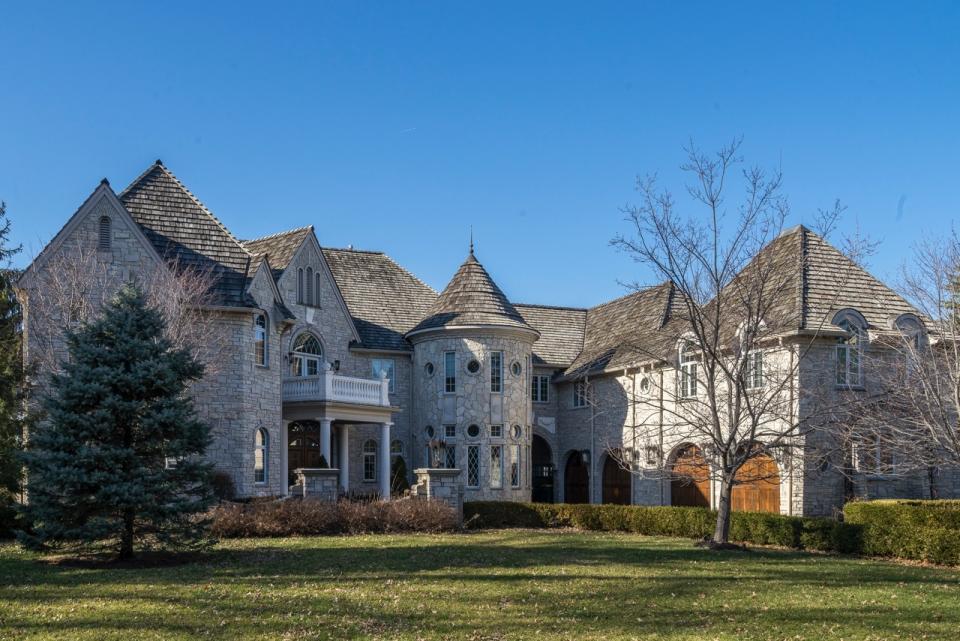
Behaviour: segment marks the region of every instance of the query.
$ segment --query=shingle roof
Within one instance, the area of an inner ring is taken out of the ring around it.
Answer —
[[[514,306],[530,326],[540,332],[540,337],[533,345],[534,364],[568,367],[583,349],[584,327],[588,310],[581,308],[559,307],[516,303]]]
[[[436,292],[383,253],[348,249],[323,248],[322,252],[342,294],[361,338],[360,348],[394,350],[410,350],[411,346],[404,337],[425,315],[437,298]]]
[[[509,301],[484,268],[475,257],[472,251],[455,274],[447,286],[428,311],[427,315],[411,332],[448,327],[486,325],[509,327],[534,331]]]
[[[244,247],[254,255],[269,257],[270,265],[273,271],[274,278],[278,279],[283,272],[288,266],[294,255],[307,236],[313,231],[313,226],[309,225],[301,228],[286,231],[263,237],[257,239],[241,241]]]
[[[118,196],[120,200],[161,256],[184,268],[195,268],[201,271],[209,271],[214,277],[213,293],[216,304],[231,306],[248,306],[251,302],[245,298],[245,287],[251,256],[222,224],[161,162],[157,161]]]
[[[792,234],[803,241],[803,285],[801,305],[803,310],[802,327],[806,329],[818,329],[823,322],[829,324],[836,313],[845,308],[853,308],[862,314],[871,328],[889,330],[895,318],[902,314],[919,314],[915,307],[819,236],[801,225],[786,233],[788,239]]]
[[[652,358],[662,358],[674,348],[677,333],[670,326],[675,304],[673,283],[666,282],[625,296],[587,310],[584,330],[583,349],[566,371],[565,376],[575,376],[633,364]]]

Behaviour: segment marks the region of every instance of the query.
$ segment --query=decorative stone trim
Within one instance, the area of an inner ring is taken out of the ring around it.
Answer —
[[[459,525],[463,523],[463,510],[464,488],[460,478],[461,470],[454,468],[419,468],[414,470],[416,477],[416,483],[411,489],[411,496],[420,499],[441,501],[446,503],[456,510]]]
[[[302,487],[302,497],[330,502],[334,502],[338,499],[339,477],[339,468],[298,468],[294,471],[298,480],[298,486]]]

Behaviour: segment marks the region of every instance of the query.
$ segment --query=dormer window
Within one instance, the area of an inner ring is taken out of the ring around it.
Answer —
[[[862,316],[852,310],[842,312],[835,317],[834,324],[849,335],[839,339],[835,349],[836,359],[836,384],[842,386],[857,387],[862,385],[862,358],[867,336],[866,323]]]
[[[99,221],[98,236],[98,251],[111,251],[112,247],[112,222],[109,216],[104,215],[100,217]]]

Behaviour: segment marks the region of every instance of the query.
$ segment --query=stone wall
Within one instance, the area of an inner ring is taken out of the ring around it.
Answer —
[[[430,466],[427,458],[428,426],[433,429],[435,438],[441,438],[456,449],[456,462],[463,478],[467,500],[529,500],[531,490],[530,467],[531,423],[530,382],[531,344],[494,330],[467,334],[442,332],[415,343],[413,365],[415,430],[413,440],[416,451],[413,458],[420,466]],[[457,394],[445,394],[444,389],[444,352],[453,351],[457,356]],[[495,393],[490,392],[490,352],[503,351],[503,392]],[[467,487],[469,447],[479,447],[480,482],[478,487]],[[502,487],[495,488],[491,478],[491,449],[500,445],[502,460]],[[518,487],[512,487],[510,471],[516,452],[515,445],[519,447],[520,482]],[[467,371],[467,363],[474,358],[482,365],[476,375]],[[445,437],[444,425],[456,425],[456,436]],[[491,436],[490,425],[502,425],[502,437]],[[467,433],[470,424],[479,426],[479,434],[474,438]],[[514,362],[520,363],[520,375],[515,375],[511,370]],[[513,436],[513,426],[519,426],[519,439]],[[427,372],[428,362],[435,368],[432,375]]]

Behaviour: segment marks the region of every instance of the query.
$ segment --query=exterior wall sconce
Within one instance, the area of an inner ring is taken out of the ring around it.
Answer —
[[[339,359],[333,361],[333,367],[334,371],[339,371],[341,363]]]
[[[585,449],[580,452],[582,462],[585,466],[590,464],[590,451]]]

